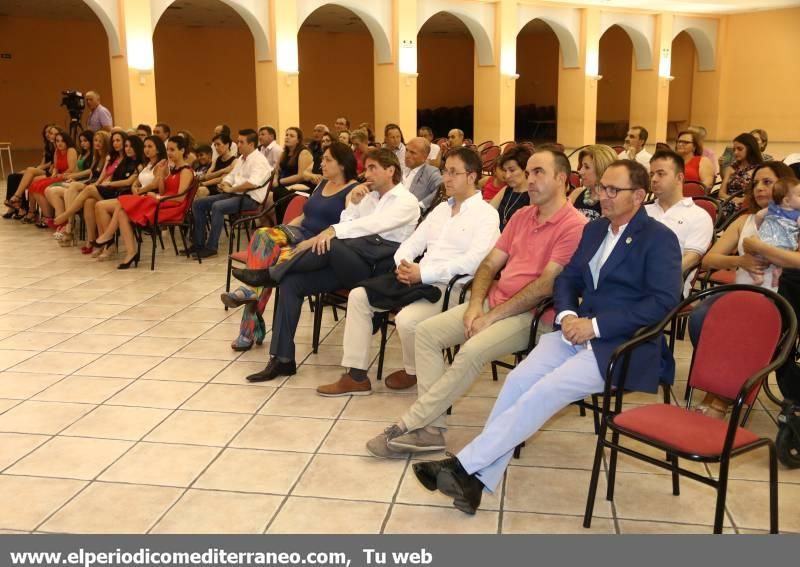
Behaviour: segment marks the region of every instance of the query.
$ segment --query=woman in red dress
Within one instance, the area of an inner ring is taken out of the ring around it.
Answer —
[[[138,267],[139,256],[134,233],[133,224],[144,226],[153,223],[157,204],[166,197],[185,192],[191,185],[194,175],[184,156],[187,145],[186,139],[180,136],[169,137],[167,145],[167,158],[174,165],[167,176],[167,162],[163,160],[154,168],[159,190],[157,194],[150,192],[142,194],[121,195],[110,222],[103,234],[91,245],[99,247],[113,246],[115,232],[119,229],[124,243],[127,255],[117,269],[128,269],[133,264]],[[184,197],[164,201],[159,210],[159,222],[171,222],[183,219],[188,202]]]
[[[42,228],[48,228],[48,221],[51,226],[53,209],[45,196],[45,190],[51,185],[65,180],[65,175],[77,171],[78,154],[73,140],[67,133],[59,131],[55,137],[55,149],[54,162],[50,170],[49,176],[34,180],[28,188],[29,200],[36,202],[39,206],[42,216],[36,226]]]

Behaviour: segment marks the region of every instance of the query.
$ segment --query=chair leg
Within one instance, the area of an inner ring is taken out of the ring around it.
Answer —
[[[166,250],[165,249],[165,248],[160,228],[157,232],[158,240],[160,244],[162,251]]]
[[[668,460],[671,460],[672,464],[672,475],[673,495],[677,496],[680,495],[680,476],[678,471],[678,467],[679,459],[676,455],[668,455]]]
[[[606,499],[609,501],[613,501],[615,485],[616,468],[617,464],[618,452],[614,447],[610,447],[610,451],[607,492]],[[619,442],[619,434],[615,432],[612,435],[612,444],[617,445]]]
[[[226,293],[230,292],[231,277],[232,271],[232,261],[229,255],[227,263],[226,288]],[[226,312],[228,309],[227,304],[225,308]]]
[[[153,228],[152,239],[152,243],[151,266],[151,271],[154,271],[156,253],[157,249],[157,242],[160,237],[160,231],[157,230],[157,228]]]
[[[723,525],[724,514],[727,492],[729,465],[729,460],[724,458],[720,464],[718,487],[717,485],[717,496],[715,512],[714,527],[713,534],[721,534]]]
[[[494,382],[498,381],[498,373],[497,366],[495,361],[492,361],[491,365],[492,373],[492,378]]]
[[[606,432],[606,427],[604,423],[598,435],[588,495],[583,524],[583,528],[590,528],[592,519],[594,505],[596,497],[604,445],[603,444]]]
[[[179,252],[175,238],[175,226],[170,226],[169,228],[169,232],[170,236],[176,256],[180,256]]]
[[[769,453],[769,461],[770,472],[769,476],[770,504],[770,534],[779,534],[778,491],[778,470],[776,454],[776,447],[771,440],[768,445]]]
[[[592,405],[594,428],[595,435],[599,434],[600,426],[600,420],[599,409],[600,405],[599,396],[596,394],[592,394],[591,398],[592,400]]]
[[[317,355],[319,346],[321,330],[322,316],[323,309],[322,308],[322,294],[317,294],[315,302],[317,308],[314,313],[312,348],[312,353]]]
[[[515,447],[513,454],[513,458],[515,459],[519,459],[521,455],[521,451],[525,446],[525,441],[523,441]]]
[[[380,327],[381,337],[378,359],[377,379],[378,381],[382,380],[382,375],[384,363],[387,340],[388,328],[388,313],[386,313]]]

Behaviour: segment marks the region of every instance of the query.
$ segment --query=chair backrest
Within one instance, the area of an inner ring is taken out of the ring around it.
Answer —
[[[499,146],[490,146],[480,151],[480,156],[483,171],[488,173],[493,171],[495,163],[501,152]]]
[[[685,181],[683,187],[683,193],[685,197],[702,197],[707,196],[708,192],[706,188],[702,183],[695,181]]]
[[[614,149],[618,155],[624,152],[625,150],[624,146],[616,145],[611,148]]]
[[[308,196],[299,194],[294,196],[288,204],[284,215],[283,222],[288,223],[300,216],[303,212],[305,204],[308,202]]]
[[[572,171],[570,174],[569,179],[569,185],[574,188],[581,186],[581,178],[580,173],[576,171]]]
[[[494,145],[494,142],[491,140],[486,140],[476,145],[476,146],[478,153],[479,153],[485,149]]]
[[[702,196],[693,197],[693,200],[696,205],[702,208],[708,213],[712,220],[712,223],[716,224],[719,212],[719,202],[709,197]]]
[[[695,350],[689,377],[689,386],[729,399],[735,399],[747,379],[769,365],[775,355],[780,343],[783,324],[781,312],[776,303],[761,292],[738,290],[720,294],[708,309]],[[731,343],[732,330],[740,334],[735,344]]]

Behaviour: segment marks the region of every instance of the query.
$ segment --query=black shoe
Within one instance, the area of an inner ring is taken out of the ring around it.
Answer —
[[[476,476],[468,474],[463,468],[460,463],[456,460],[456,468],[442,468],[437,475],[437,487],[439,491],[448,496],[454,498],[453,504],[456,508],[465,513],[471,515],[475,514],[480,504],[484,486],[483,484]]]
[[[180,250],[180,254],[188,256],[194,254],[197,250],[197,246],[193,244],[186,249]]]
[[[268,269],[244,269],[238,268],[232,270],[233,277],[246,284],[253,287],[277,287],[278,283],[271,278]]]
[[[193,254],[200,257],[201,258],[205,258],[212,257],[217,255],[217,251],[218,250],[214,249],[203,248]]]
[[[11,209],[7,209],[9,210],[4,214],[2,216],[3,219],[9,219],[13,218],[16,213],[15,214],[15,210]]]
[[[451,470],[454,469],[458,461],[454,456],[440,461],[426,461],[415,463],[412,467],[417,479],[422,483],[424,487],[430,491],[435,491],[437,488],[437,478],[438,474],[441,470],[446,468]]]
[[[272,380],[280,376],[290,376],[296,374],[296,365],[294,361],[288,362],[280,362],[277,357],[272,357],[265,369],[260,372],[247,376],[247,381],[252,383],[257,382],[262,382]]]

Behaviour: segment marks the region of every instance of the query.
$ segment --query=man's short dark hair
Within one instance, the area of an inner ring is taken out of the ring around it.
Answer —
[[[482,178],[482,163],[479,155],[469,148],[465,147],[459,147],[448,151],[444,156],[443,163],[448,159],[452,157],[458,158],[463,162],[465,170],[468,174],[476,173],[475,184]]]
[[[400,163],[394,152],[387,148],[373,148],[366,153],[364,161],[370,160],[374,161],[385,170],[389,167],[394,167],[394,171],[392,181],[396,185],[402,182],[402,171]]]
[[[623,160],[618,160],[609,165],[606,171],[613,167],[623,167],[627,169],[631,185],[634,189],[642,189],[648,193],[650,190],[650,180],[649,173],[645,167],[636,160],[622,159]]]
[[[650,159],[650,164],[657,160],[664,159],[672,162],[676,174],[678,173],[685,174],[685,161],[679,154],[671,150],[663,149],[661,150],[657,150]]]
[[[534,154],[546,152],[551,154],[553,156],[554,168],[555,174],[563,173],[568,184],[572,168],[569,159],[565,153],[552,147],[547,148],[538,148],[532,153]]]
[[[632,129],[638,130],[639,134],[639,137],[643,144],[647,141],[649,134],[646,128],[642,126],[633,126]]]
[[[226,124],[221,124],[220,127],[221,131],[219,132],[222,134],[226,134],[230,137],[231,131],[230,127]]]
[[[264,126],[260,128],[259,129],[259,133],[266,130],[270,135],[273,139],[277,139],[277,134],[275,129],[271,126]]]
[[[340,118],[344,120],[346,126],[349,130],[350,126],[350,122],[348,118],[344,116],[341,116],[337,118],[337,120]]]
[[[198,146],[197,145],[195,152],[197,154],[206,154],[211,155],[212,153],[212,149],[210,145],[206,144],[202,144]]]
[[[147,135],[148,136],[152,135],[152,131],[150,126],[146,124],[139,124],[136,128],[136,130],[143,130]]]
[[[245,136],[247,143],[257,146],[258,142],[258,135],[256,131],[252,129],[242,129],[237,133],[241,136]]]
[[[159,122],[155,124],[154,128],[158,128],[160,127],[169,137],[171,134],[171,129],[169,125],[165,123],[161,122]]]
[[[219,140],[224,144],[230,147],[231,143],[231,139],[229,135],[222,133],[220,133],[213,137],[212,142]]]

